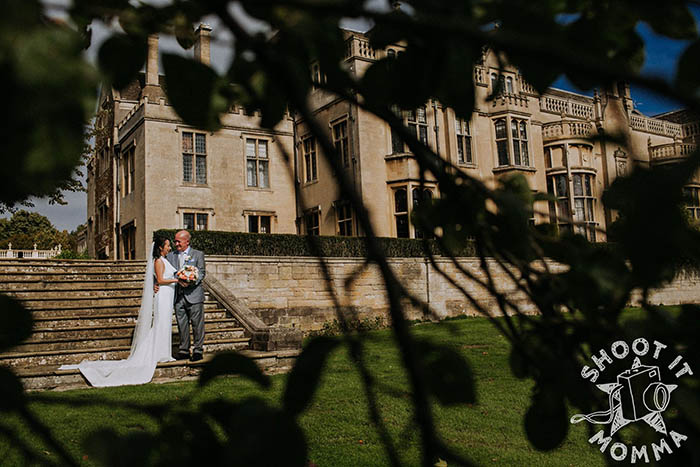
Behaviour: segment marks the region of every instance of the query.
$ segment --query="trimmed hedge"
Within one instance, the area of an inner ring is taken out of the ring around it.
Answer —
[[[316,256],[311,247],[308,236],[291,234],[262,234],[238,232],[208,231],[190,231],[192,246],[208,255],[259,256]],[[367,252],[364,237],[317,236],[310,240],[317,240],[323,257],[365,257]],[[379,237],[379,241],[387,257],[426,257],[423,241],[416,239],[390,238]],[[170,239],[172,244],[175,234],[179,229],[163,229],[154,232],[154,236],[163,236]],[[472,242],[454,256],[475,256],[475,249]],[[438,244],[435,240],[428,240],[429,251],[436,256],[442,255]]]

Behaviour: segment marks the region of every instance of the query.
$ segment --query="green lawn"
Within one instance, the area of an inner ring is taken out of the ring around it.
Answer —
[[[546,453],[537,452],[528,444],[522,425],[523,416],[529,404],[531,382],[516,379],[510,373],[507,361],[509,346],[485,319],[475,318],[414,326],[411,331],[417,336],[435,339],[460,351],[472,365],[477,385],[477,405],[445,408],[435,404],[435,417],[440,435],[448,444],[479,465],[591,466],[605,464],[598,449],[588,444],[585,424],[571,425],[567,440],[559,449]],[[156,422],[136,409],[91,403],[99,399],[129,405],[165,402],[180,404],[187,395],[196,392],[193,404],[224,397],[237,400],[256,395],[278,406],[286,377],[280,375],[273,377],[272,389],[265,391],[243,378],[221,377],[197,393],[195,383],[148,384],[143,386],[84,390],[40,394],[54,401],[69,400],[90,403],[85,407],[33,401],[30,407],[37,417],[53,429],[56,436],[84,465],[91,465],[91,459],[83,453],[82,439],[96,429],[111,428],[121,433],[156,430]],[[332,355],[313,403],[300,419],[309,447],[309,460],[318,466],[367,465],[386,465],[386,458],[380,440],[369,420],[360,379],[344,348],[339,348]],[[406,427],[410,417],[410,399],[406,391],[407,385],[389,330],[371,332],[366,345],[367,360],[381,390],[378,397],[383,418],[396,441],[405,465],[419,465],[418,438],[416,431]],[[20,463],[18,454],[0,434],[0,465],[16,465]],[[55,461],[56,453],[33,439],[30,443],[40,453]],[[28,430],[18,426],[19,435],[26,438]]]

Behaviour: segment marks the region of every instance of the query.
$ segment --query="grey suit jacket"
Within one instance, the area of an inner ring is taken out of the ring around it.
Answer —
[[[198,268],[199,274],[198,280],[192,285],[188,287],[181,287],[178,283],[176,286],[176,295],[175,300],[176,302],[183,299],[192,304],[202,303],[204,300],[204,292],[202,284],[206,274],[204,253],[203,252],[190,247],[189,258],[185,261],[184,265],[192,265]],[[176,270],[180,270],[179,261],[179,255],[177,251],[171,251],[166,258]]]

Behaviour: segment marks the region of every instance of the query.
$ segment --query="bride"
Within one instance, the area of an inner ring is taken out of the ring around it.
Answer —
[[[173,361],[171,341],[172,335],[172,319],[176,280],[174,275],[177,270],[164,258],[171,250],[170,242],[167,238],[157,237],[152,246],[152,256],[149,260],[146,270],[140,308],[134,333],[129,357],[125,360],[99,361],[83,361],[77,365],[64,365],[58,369],[78,369],[92,386],[98,387],[143,384],[151,380],[158,362]],[[157,293],[153,295],[154,272],[159,289]]]

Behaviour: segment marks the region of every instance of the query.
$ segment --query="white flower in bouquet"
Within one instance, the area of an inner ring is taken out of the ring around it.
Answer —
[[[199,277],[199,272],[197,267],[192,265],[187,265],[182,268],[176,272],[177,279],[190,283],[196,282]]]

